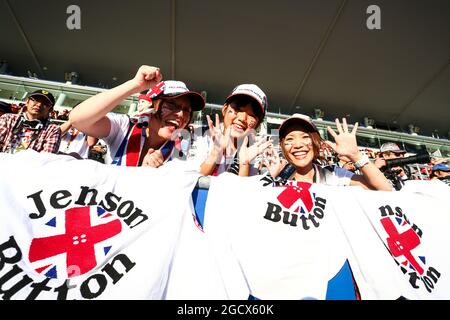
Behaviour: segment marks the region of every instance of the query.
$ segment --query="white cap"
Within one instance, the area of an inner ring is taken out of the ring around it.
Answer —
[[[226,103],[228,103],[231,98],[232,97],[238,95],[245,95],[250,97],[256,100],[259,105],[261,106],[261,110],[263,114],[265,114],[268,106],[267,98],[265,94],[257,85],[253,84],[241,84],[234,88],[231,93],[226,99]]]
[[[388,143],[384,143],[380,148],[380,151],[381,153],[389,151],[395,153],[405,153],[408,151],[400,149],[398,145],[396,143],[390,142],[386,142]]]

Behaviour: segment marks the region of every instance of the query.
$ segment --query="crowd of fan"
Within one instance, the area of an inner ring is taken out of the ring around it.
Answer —
[[[0,100],[0,116],[7,114],[16,115],[16,122],[9,126],[4,122],[0,122],[0,144],[2,152],[9,152],[13,153],[17,150],[22,150],[30,148],[40,152],[49,152],[63,154],[68,154],[79,159],[93,159],[104,163],[103,157],[106,152],[105,146],[97,139],[89,139],[86,135],[79,133],[68,124],[70,109],[65,109],[60,112],[51,108],[47,117],[41,118],[36,124],[36,128],[31,128],[25,121],[25,128],[19,128],[24,122],[19,120],[26,118],[29,120],[27,116],[27,104],[29,100],[40,99],[39,97],[46,97],[42,102],[44,106],[47,103],[53,106],[54,96],[44,90],[38,90],[28,96],[26,103],[7,103]],[[43,123],[54,124],[59,127],[60,134],[53,146],[49,148],[45,145],[39,146],[32,144],[33,135],[26,134],[29,132],[44,132],[43,127],[38,125]],[[14,127],[16,127],[17,135],[22,136],[19,141],[16,141],[11,133],[8,137],[8,131],[12,132]],[[33,104],[39,104],[39,101],[29,101]],[[7,137],[10,140],[8,148]],[[16,145],[11,147],[11,143]],[[47,96],[50,97],[47,102]],[[56,145],[59,146],[57,150]]]
[[[55,99],[51,93],[45,90],[38,90],[30,94],[22,105],[0,103],[0,152],[15,153],[29,148],[41,152],[49,152],[69,155],[79,159],[91,159],[108,164],[158,167],[173,159],[186,160],[199,158],[198,169],[203,175],[216,175],[222,172],[232,172],[241,176],[268,173],[275,178],[291,164],[297,169],[297,173],[288,175],[289,179],[300,180],[310,175],[310,181],[316,182],[316,173],[326,178],[330,174],[339,176],[339,181],[346,181],[346,185],[356,185],[357,180],[370,189],[386,190],[384,183],[378,172],[382,172],[397,191],[406,180],[419,179],[423,180],[438,179],[450,185],[449,158],[431,158],[428,163],[389,166],[389,160],[403,158],[408,153],[393,142],[383,144],[378,151],[366,148],[356,148],[356,135],[357,123],[351,131],[345,119],[336,122],[337,133],[332,128],[327,129],[336,142],[322,141],[315,126],[309,117],[295,114],[280,126],[279,144],[268,138],[246,133],[258,128],[264,117],[267,107],[267,97],[257,85],[245,84],[235,87],[227,99],[222,110],[223,124],[217,114],[214,120],[207,116],[207,133],[191,124],[192,112],[202,110],[206,103],[198,93],[188,90],[184,83],[177,81],[162,81],[162,76],[158,68],[142,66],[133,80],[91,98],[70,110],[65,108],[61,113],[54,109]],[[138,112],[132,116],[112,114],[112,110],[118,101],[135,92],[140,92]],[[314,163],[301,164],[309,149],[314,150]],[[303,166],[308,169],[302,174]],[[331,167],[340,169],[323,170]]]

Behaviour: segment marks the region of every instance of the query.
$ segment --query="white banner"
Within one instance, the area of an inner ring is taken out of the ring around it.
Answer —
[[[68,156],[36,153],[30,150],[13,155],[0,154],[2,173],[0,185],[0,298],[5,299],[160,299],[164,297],[174,252],[179,236],[183,218],[193,214],[189,210],[191,192],[198,178],[197,174],[180,172],[176,166],[167,165],[159,169],[106,166],[90,160],[76,160]]]

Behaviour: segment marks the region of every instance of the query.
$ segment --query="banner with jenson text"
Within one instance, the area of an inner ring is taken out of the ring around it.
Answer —
[[[408,183],[400,192],[367,191],[356,187],[333,187],[302,183],[281,186],[266,176],[244,178],[229,174],[212,177],[209,192],[205,193],[206,207],[203,212],[197,212],[192,201],[192,192],[199,175],[189,171],[182,161],[169,162],[159,169],[109,166],[90,160],[77,160],[67,156],[25,151],[14,155],[0,154],[2,172],[0,182],[0,299],[9,299],[243,299],[449,299],[449,240],[450,188],[439,181],[421,181]]]
[[[368,191],[358,187],[335,187],[297,182],[276,186],[266,177],[238,178],[232,175],[225,174],[212,179],[205,212],[204,232],[208,235],[212,250],[222,274],[231,279],[240,277],[229,270],[240,269],[249,288],[250,297],[258,299],[327,299],[337,278],[348,263],[349,283],[353,288],[355,299],[450,299],[450,231],[450,188],[439,181],[414,181],[399,192]]]

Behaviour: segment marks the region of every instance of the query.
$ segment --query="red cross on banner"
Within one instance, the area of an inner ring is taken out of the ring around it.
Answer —
[[[163,92],[165,88],[165,83],[163,82],[161,82],[155,86],[150,90],[148,91],[146,95],[151,98],[157,97],[158,96]]]
[[[305,206],[305,207],[308,212],[313,208],[313,201],[309,190],[312,184],[301,182],[297,182],[297,185],[293,186],[282,186],[286,189],[282,193],[278,195],[277,199],[285,208],[290,209],[293,204],[300,198]],[[298,212],[299,208],[294,208],[294,212]]]
[[[129,138],[126,151],[126,166],[138,166],[141,150],[142,150],[141,145],[141,138],[142,130],[144,129],[139,128],[136,124],[132,126],[134,127],[133,128]]]
[[[389,236],[386,240],[390,251],[393,256],[396,257],[403,255],[406,259],[421,276],[424,271],[423,269],[414,257],[411,252],[415,248],[420,244],[420,239],[416,232],[411,228],[405,231],[406,232],[399,233],[395,226],[389,217],[381,218],[381,223]]]

